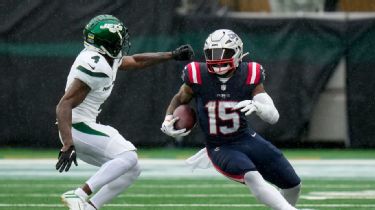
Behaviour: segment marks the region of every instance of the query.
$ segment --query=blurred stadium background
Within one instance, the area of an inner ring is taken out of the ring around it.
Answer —
[[[204,61],[202,50],[205,39],[210,32],[219,28],[228,28],[233,30],[243,39],[245,51],[250,53],[245,59],[261,63],[267,72],[266,89],[273,98],[281,116],[280,121],[271,127],[253,116],[249,119],[256,130],[284,151],[306,183],[300,205],[305,208],[316,209],[375,209],[375,150],[375,81],[375,0],[152,0],[54,1],[40,0],[2,0],[0,4],[0,59],[2,75],[0,79],[0,209],[63,209],[57,195],[68,188],[76,185],[91,174],[94,169],[84,164],[72,170],[70,175],[60,175],[53,171],[54,160],[60,147],[55,120],[55,107],[63,93],[67,75],[75,57],[83,47],[82,38],[82,28],[93,16],[106,13],[115,15],[128,26],[132,41],[131,54],[149,51],[168,51],[183,43],[190,43],[196,51],[196,60]],[[116,128],[139,148],[140,155],[145,167],[144,177],[107,209],[266,209],[249,198],[245,188],[216,175],[213,171],[192,173],[183,166],[183,160],[203,145],[202,134],[198,128],[182,141],[176,141],[162,134],[159,128],[167,105],[181,83],[180,76],[181,70],[186,63],[172,61],[151,69],[135,72],[120,72],[112,95],[105,104],[99,119],[102,124],[109,124]],[[172,174],[166,179],[159,178],[167,174]]]

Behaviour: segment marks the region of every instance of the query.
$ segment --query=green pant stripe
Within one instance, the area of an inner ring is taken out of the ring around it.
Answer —
[[[76,123],[72,124],[72,127],[77,130],[83,133],[94,135],[103,136],[109,137],[108,135],[102,132],[96,130],[90,127],[83,122],[79,122],[81,123]]]

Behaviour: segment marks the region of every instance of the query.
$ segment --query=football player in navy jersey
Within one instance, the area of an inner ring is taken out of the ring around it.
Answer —
[[[223,175],[238,182],[245,184],[259,201],[269,207],[276,210],[294,210],[299,196],[301,187],[301,181],[291,165],[279,149],[263,138],[247,124],[246,116],[255,113],[264,121],[273,124],[279,120],[279,114],[270,96],[266,93],[263,83],[265,76],[264,70],[261,65],[255,62],[242,62],[243,55],[243,44],[239,36],[229,29],[219,29],[209,35],[204,44],[204,52],[207,63],[194,62],[190,63],[184,68],[182,77],[184,82],[177,93],[172,99],[166,112],[166,116],[161,128],[164,133],[173,137],[185,136],[190,132],[185,129],[175,130],[173,125],[179,119],[173,117],[172,113],[180,104],[188,104],[194,97],[196,101],[196,107],[201,128],[206,136],[205,141],[206,149],[197,154],[208,156],[211,164]],[[202,161],[201,157],[196,160]]]

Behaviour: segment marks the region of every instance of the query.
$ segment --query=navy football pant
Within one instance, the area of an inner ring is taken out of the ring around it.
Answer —
[[[258,134],[254,137],[249,134],[247,134],[233,142],[228,143],[218,146],[213,146],[207,145],[207,152],[213,164],[218,171],[224,175],[238,182],[244,183],[243,177],[247,172],[256,170],[262,175],[264,179],[282,189],[288,189],[297,186],[301,181],[291,165],[281,152],[281,151],[269,142],[265,140]]]

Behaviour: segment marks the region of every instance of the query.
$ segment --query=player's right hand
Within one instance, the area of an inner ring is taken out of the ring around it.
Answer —
[[[174,119],[172,115],[167,115],[161,127],[161,131],[167,135],[173,137],[173,138],[185,136],[189,134],[190,132],[191,131],[186,131],[186,128],[181,129],[177,130],[174,127],[174,123],[180,118],[176,117]]]
[[[72,145],[67,149],[69,150],[64,151],[60,150],[58,157],[58,161],[56,165],[56,170],[59,170],[60,173],[64,171],[65,169],[66,173],[70,168],[73,161],[75,165],[78,166],[76,158],[76,151],[74,145]]]

